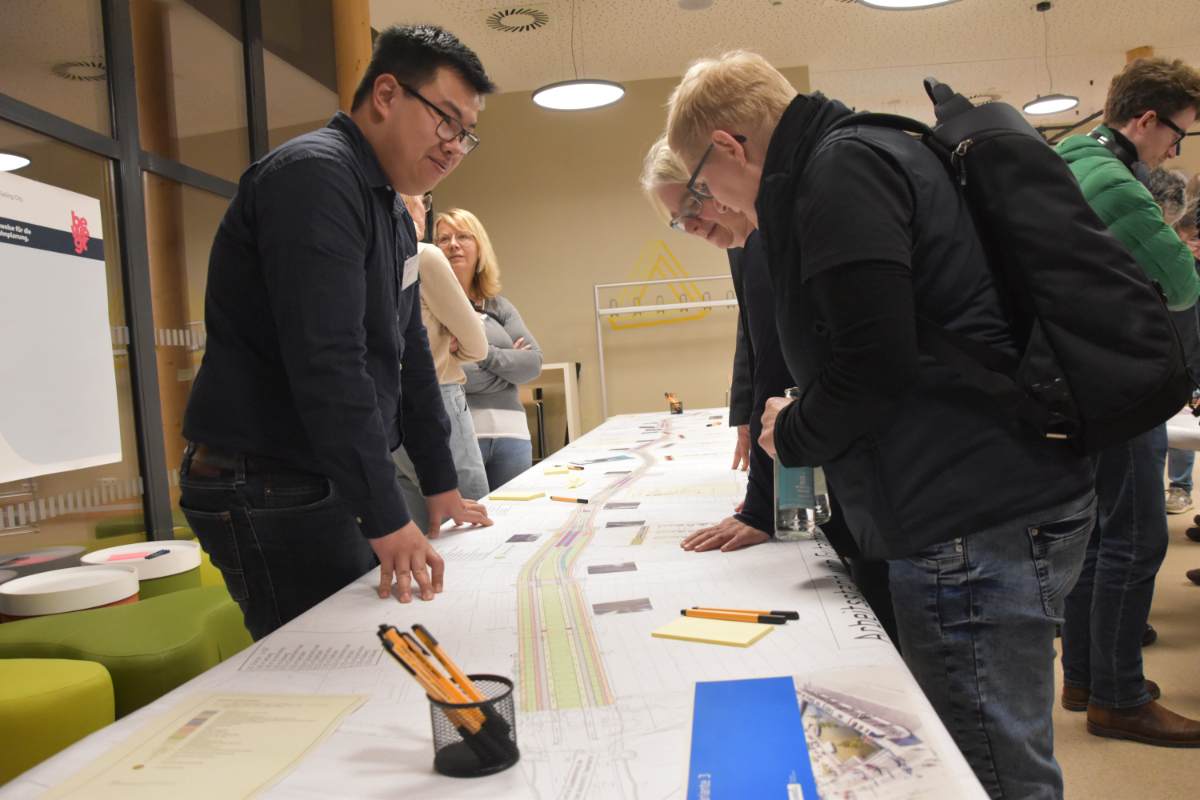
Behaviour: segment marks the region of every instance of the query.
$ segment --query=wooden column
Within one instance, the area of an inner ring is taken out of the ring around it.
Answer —
[[[1151,46],[1143,46],[1126,51],[1126,58],[1127,64],[1132,62],[1140,58],[1146,58],[1153,57],[1154,53],[1154,48]]]
[[[332,10],[339,106],[342,111],[349,113],[355,91],[365,71],[371,57],[372,47],[369,0],[332,0]]]
[[[178,160],[178,134],[175,123],[172,80],[170,12],[167,4],[157,0],[131,0],[130,10],[134,49],[140,138],[143,150]],[[143,172],[153,314],[155,331],[180,331],[188,328],[188,286],[183,244],[184,222],[181,185],[164,178]],[[181,340],[170,338],[158,342],[156,349],[165,452],[168,470],[179,466],[186,443],[182,436],[182,421],[192,382],[192,356]],[[172,504],[178,501],[178,489],[172,486]]]

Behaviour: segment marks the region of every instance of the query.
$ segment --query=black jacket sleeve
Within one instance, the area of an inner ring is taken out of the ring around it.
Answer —
[[[835,459],[856,439],[884,421],[897,399],[916,385],[918,356],[911,272],[907,266],[887,261],[865,261],[825,270],[810,279],[820,317],[830,336],[831,354],[814,384],[799,399],[782,410],[776,421],[775,443],[781,463],[787,466],[819,466]]]
[[[753,371],[753,346],[747,332],[744,305],[742,272],[741,268],[742,248],[730,248],[727,253],[729,259],[735,294],[739,303],[739,312],[729,405],[729,426],[749,425],[754,402]]]

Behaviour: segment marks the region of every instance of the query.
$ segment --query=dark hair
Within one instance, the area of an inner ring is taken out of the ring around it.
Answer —
[[[356,110],[373,91],[376,80],[383,74],[392,74],[399,82],[419,89],[433,80],[439,67],[448,67],[454,70],[480,95],[493,94],[497,89],[486,73],[477,55],[452,34],[440,27],[429,25],[401,26],[395,25],[380,32],[375,42],[372,57],[353,98],[352,110]]]
[[[1158,57],[1137,59],[1126,66],[1123,71],[1114,77],[1110,85],[1104,111],[1104,124],[1110,127],[1123,125],[1130,120],[1152,110],[1161,116],[1172,117],[1189,106],[1200,113],[1200,72],[1181,60],[1170,61]]]

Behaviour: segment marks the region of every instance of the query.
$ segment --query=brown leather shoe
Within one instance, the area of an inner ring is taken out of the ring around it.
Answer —
[[[1121,709],[1108,709],[1089,704],[1087,710],[1087,731],[1093,735],[1110,738],[1129,740],[1164,747],[1200,747],[1200,722],[1183,717],[1165,708],[1154,701],[1139,706]]]
[[[1089,689],[1064,685],[1060,703],[1066,710],[1074,712],[1082,712],[1088,709],[1090,694]],[[1161,698],[1161,691],[1159,685],[1148,679],[1145,681],[1147,690],[1151,696],[1152,700],[1157,700]]]
[[[1200,569],[1189,570],[1186,574],[1186,577],[1194,583],[1200,584]]]

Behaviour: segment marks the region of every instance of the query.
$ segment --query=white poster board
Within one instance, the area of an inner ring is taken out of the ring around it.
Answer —
[[[0,330],[0,483],[116,462],[122,459],[114,360],[111,339],[100,207],[98,200],[9,174],[0,172],[0,296],[3,300]]]

